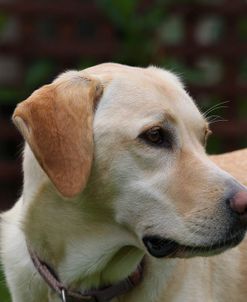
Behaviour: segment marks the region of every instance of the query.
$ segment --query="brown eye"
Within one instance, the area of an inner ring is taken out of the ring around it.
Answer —
[[[146,132],[146,136],[149,141],[156,144],[159,144],[162,140],[163,134],[162,136],[161,129],[159,128],[153,128],[151,129]]]
[[[170,132],[164,130],[163,128],[159,127],[154,127],[142,133],[139,137],[147,143],[151,145],[160,147],[171,148],[172,146],[172,136]]]

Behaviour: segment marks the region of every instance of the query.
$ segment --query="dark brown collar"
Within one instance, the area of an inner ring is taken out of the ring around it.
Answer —
[[[59,278],[52,268],[44,262],[40,260],[36,253],[29,247],[28,249],[33,263],[35,267],[44,280],[49,286],[52,289],[60,296],[62,302],[109,302],[114,298],[118,296],[122,295],[128,292],[140,283],[142,279],[143,271],[143,267],[142,263],[138,266],[135,272],[125,279],[117,283],[101,289],[87,291],[83,293],[73,290],[69,288],[59,280]]]

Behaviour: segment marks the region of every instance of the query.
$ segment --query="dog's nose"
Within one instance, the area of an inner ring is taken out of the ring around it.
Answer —
[[[235,213],[239,215],[241,221],[245,223],[247,223],[247,190],[242,190],[240,191],[239,191],[229,199],[229,203],[230,207]]]

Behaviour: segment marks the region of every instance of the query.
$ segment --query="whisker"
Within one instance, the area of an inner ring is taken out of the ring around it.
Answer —
[[[209,110],[204,113],[203,114],[204,117],[207,118],[209,114],[216,110],[227,108],[228,108],[228,106],[219,105],[217,106],[213,107],[215,108],[209,108]]]
[[[227,103],[229,103],[229,101],[223,101],[225,102],[221,102],[217,104],[216,104],[209,108],[204,112],[202,112],[203,115],[206,119],[210,113],[216,110],[224,108],[225,108],[229,107],[224,105]]]
[[[208,121],[208,122],[210,125],[217,122],[228,122],[229,120],[219,117],[221,116],[216,117],[215,115],[215,117],[209,120]]]
[[[220,106],[222,106],[230,102],[228,101],[223,101],[225,102],[220,102],[216,104],[213,105],[207,109],[204,113],[205,114],[206,114],[211,110]]]

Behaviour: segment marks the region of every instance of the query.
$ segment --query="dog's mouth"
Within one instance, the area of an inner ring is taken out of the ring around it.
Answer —
[[[196,246],[185,245],[181,244],[176,241],[169,239],[163,238],[159,236],[147,236],[143,238],[144,245],[145,245],[148,251],[153,257],[160,258],[166,257],[169,258],[186,258],[196,256],[208,256],[217,254],[222,252],[239,244],[243,239],[245,235],[245,230],[242,230],[231,236],[226,236],[224,240],[219,240],[218,242],[206,245],[206,244],[201,246],[195,245]]]

